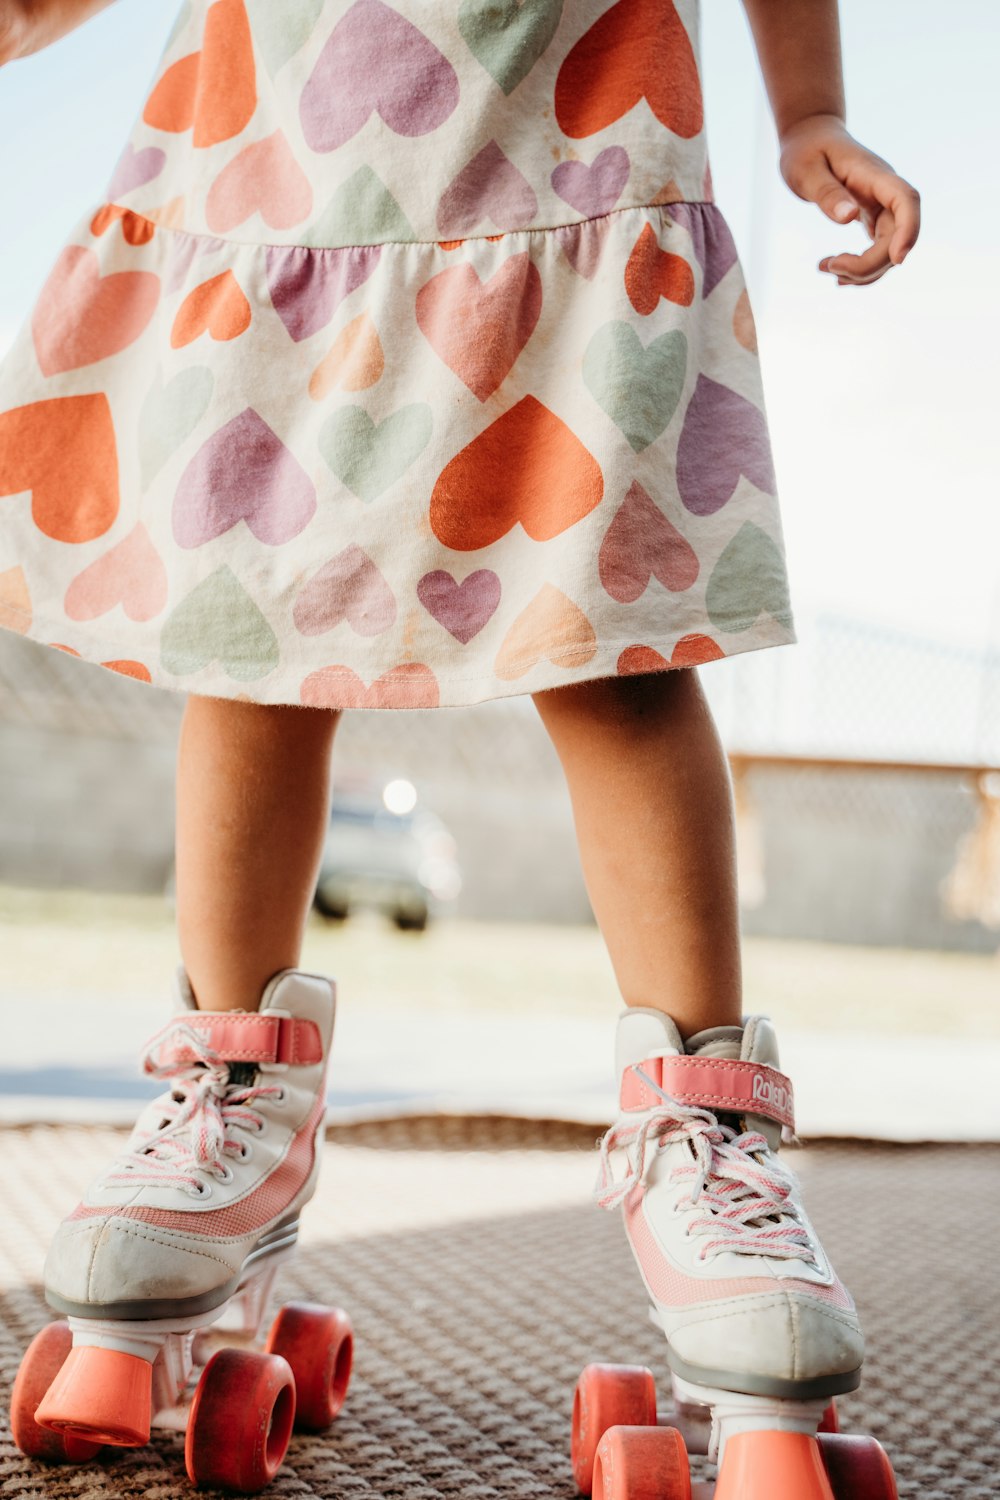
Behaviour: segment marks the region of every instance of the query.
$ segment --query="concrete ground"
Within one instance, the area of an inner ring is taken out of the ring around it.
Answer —
[[[355,1369],[345,1409],[328,1432],[297,1434],[268,1500],[579,1500],[568,1461],[572,1392],[580,1368],[594,1360],[647,1364],[656,1377],[660,1414],[672,1418],[663,1336],[646,1319],[646,1298],[617,1213],[603,1213],[591,1200],[596,1154],[590,1128],[532,1121],[428,1118],[336,1127],[326,1144],[318,1194],[304,1214],[299,1256],[281,1272],[279,1295],[342,1305],[349,1311],[357,1336]],[[961,1144],[910,1146],[816,1142],[793,1158],[817,1232],[857,1303],[867,1346],[861,1389],[837,1401],[844,1431],[874,1434],[885,1446],[898,1476],[900,1500],[996,1500],[1000,1455],[1000,1374],[993,1309],[1000,1303],[1000,1261],[986,1249],[1000,1236],[1000,1198],[986,1188],[1000,1171],[1000,1147]],[[181,1435],[159,1430],[147,1448],[104,1453],[81,1467],[44,1468],[15,1451],[6,1419],[11,1382],[27,1342],[50,1317],[40,1285],[45,1248],[85,1183],[122,1147],[122,1133],[100,1128],[36,1126],[0,1130],[0,1171],[9,1212],[0,1241],[0,1495],[62,1500],[195,1500],[185,1477]],[[694,1496],[704,1500],[705,1462],[694,1458]]]
[[[336,976],[339,987],[338,1033],[331,1082],[332,1118],[344,1120],[440,1110],[462,1114],[497,1113],[604,1123],[614,1108],[611,1054],[618,990],[599,934],[594,927],[442,922],[423,935],[401,934],[376,917],[363,914],[340,927],[314,920],[308,931],[303,966]],[[770,1013],[779,1029],[783,1065],[796,1082],[800,1134],[898,1140],[1000,1140],[1000,964],[995,957],[747,939],[745,950],[746,1010]],[[0,1002],[5,1041],[0,1069],[0,1123],[53,1120],[124,1123],[151,1088],[136,1066],[141,1043],[170,1013],[169,981],[177,956],[171,913],[160,899],[0,890]]]

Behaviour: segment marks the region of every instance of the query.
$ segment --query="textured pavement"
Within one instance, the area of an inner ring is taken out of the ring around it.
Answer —
[[[320,1194],[307,1213],[301,1254],[284,1276],[284,1293],[347,1306],[358,1334],[356,1374],[343,1414],[327,1435],[295,1438],[274,1497],[379,1497],[384,1500],[568,1500],[575,1493],[567,1461],[572,1390],[580,1367],[592,1359],[650,1363],[666,1406],[661,1337],[646,1321],[642,1289],[616,1215],[603,1213],[588,1201],[595,1165],[593,1128],[513,1121],[437,1119],[337,1128],[328,1141]],[[792,1158],[823,1241],[859,1304],[869,1348],[864,1387],[839,1403],[845,1429],[871,1431],[885,1444],[896,1467],[902,1500],[995,1500],[1000,1490],[1000,1362],[996,1356],[1000,1299],[1000,1150],[991,1146],[839,1145],[812,1145]],[[38,1282],[46,1240],[90,1173],[103,1163],[122,1137],[106,1129],[36,1127],[0,1131],[0,1168],[8,1210],[0,1246],[0,1394],[5,1402],[22,1348],[47,1317]],[[148,1449],[117,1454],[108,1465],[46,1471],[18,1455],[5,1429],[0,1434],[0,1494],[63,1500],[145,1496],[160,1500],[188,1494],[179,1438],[158,1434]]]

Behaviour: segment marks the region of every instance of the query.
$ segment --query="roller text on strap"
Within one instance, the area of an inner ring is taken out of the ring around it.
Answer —
[[[221,1061],[273,1065],[277,1064],[302,1065],[316,1064],[323,1059],[322,1041],[318,1027],[312,1020],[267,1013],[233,1013],[202,1012],[183,1016],[164,1028],[151,1052],[155,1066],[200,1059],[194,1043],[207,1047]]]
[[[664,1092],[681,1103],[707,1109],[714,1113],[731,1112],[760,1115],[794,1130],[794,1102],[792,1085],[788,1077],[770,1066],[746,1061],[692,1056],[674,1055],[648,1059],[637,1066]],[[622,1075],[620,1106],[624,1111],[641,1111],[663,1103],[662,1097],[653,1091],[639,1075],[636,1067],[628,1067]]]

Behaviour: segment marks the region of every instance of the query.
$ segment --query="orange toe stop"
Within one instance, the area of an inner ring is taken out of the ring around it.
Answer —
[[[36,1411],[35,1418],[40,1426],[108,1444],[126,1447],[145,1445],[150,1436],[152,1367],[148,1360],[120,1351],[92,1346],[76,1346],[72,1350]]]
[[[751,1431],[733,1434],[726,1443],[716,1488],[714,1500],[836,1500],[815,1438],[803,1433],[776,1431]]]

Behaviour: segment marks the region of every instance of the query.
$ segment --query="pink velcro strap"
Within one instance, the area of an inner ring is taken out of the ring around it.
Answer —
[[[253,1013],[197,1013],[184,1017],[184,1025],[194,1032],[224,1061],[269,1064],[307,1065],[319,1063],[323,1056],[322,1039],[317,1023],[308,1019]],[[180,1060],[186,1049],[181,1037],[175,1037],[161,1061]]]
[[[794,1102],[792,1086],[788,1077],[772,1067],[747,1061],[679,1055],[649,1059],[637,1066],[666,1094],[682,1103],[705,1108],[715,1113],[735,1111],[760,1115],[794,1129]],[[640,1077],[633,1066],[623,1073],[620,1100],[621,1108],[627,1111],[644,1110],[662,1102],[661,1096]]]

